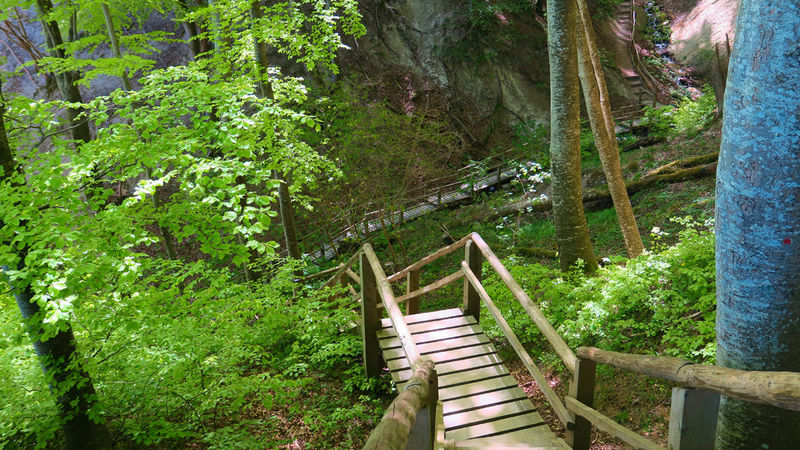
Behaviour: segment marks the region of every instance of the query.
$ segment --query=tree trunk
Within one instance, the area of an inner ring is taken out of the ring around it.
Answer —
[[[51,56],[64,59],[66,55],[63,48],[63,39],[57,22],[49,17],[53,8],[51,0],[36,0],[37,6],[42,19],[42,23],[49,51]],[[79,73],[72,71],[67,71],[63,73],[54,74],[58,86],[64,101],[74,103],[82,103],[82,97],[75,82],[80,78]],[[85,110],[81,107],[67,108],[67,117],[72,126],[71,131],[72,139],[79,142],[87,142],[91,140],[91,135],[87,118],[78,118]]]
[[[717,183],[716,234],[717,336],[717,362],[722,366],[746,370],[800,372],[800,270],[800,114],[800,58],[797,51],[800,38],[800,4],[796,1],[764,0],[743,0],[740,5],[727,85]],[[717,448],[783,449],[796,447],[800,441],[800,412],[736,400],[722,396],[717,429]]]
[[[300,259],[301,255],[299,249],[297,236],[288,184],[284,174],[276,173],[276,178],[280,183],[278,190],[279,208],[284,234],[288,256],[294,259]],[[254,32],[253,39],[254,49],[256,64],[256,70],[259,95],[265,98],[273,98],[273,89],[271,84],[268,79],[268,69],[267,48],[265,43],[261,42]],[[250,15],[254,22],[259,20],[263,17],[258,0],[251,1]]]
[[[106,25],[108,35],[113,53],[116,58],[121,58],[121,52],[113,20],[108,4],[105,1],[101,3],[102,10]],[[132,91],[130,81],[127,75],[127,69],[123,69],[121,76],[120,76],[124,90],[128,91]]]
[[[2,271],[14,292],[16,301],[51,390],[56,396],[56,404],[61,417],[66,449],[103,448],[110,448],[110,437],[104,424],[94,422],[89,416],[89,412],[96,401],[96,394],[90,377],[81,367],[71,326],[62,327],[55,336],[42,340],[43,316],[38,303],[33,300],[34,294],[29,284],[21,284],[8,277],[8,267],[3,266]],[[4,168],[0,178],[0,182],[6,181],[16,169],[16,164],[8,142],[4,121],[5,113],[5,104],[0,101],[0,167]],[[24,271],[27,254],[27,246],[18,251],[19,263],[17,270]],[[0,218],[0,229],[5,225]],[[3,88],[0,84],[0,95]]]
[[[548,4],[548,48],[550,65],[551,117],[551,141],[550,148],[552,172],[552,188],[553,208],[557,240],[562,270],[568,270],[580,259],[584,261],[584,269],[590,272],[595,270],[597,265],[593,252],[583,207],[581,187],[579,109],[579,94],[577,65],[576,18],[577,8],[575,0],[551,0]]]
[[[629,258],[636,257],[643,251],[643,245],[622,174],[614,123],[611,113],[609,97],[594,37],[594,33],[585,0],[577,0],[579,15],[578,38],[578,51],[579,73],[588,115],[604,172],[615,207]]]

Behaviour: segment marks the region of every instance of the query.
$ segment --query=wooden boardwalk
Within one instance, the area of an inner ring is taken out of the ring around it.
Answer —
[[[442,416],[444,421],[445,439],[454,441],[453,448],[544,448],[565,449],[570,447],[554,435],[497,354],[497,351],[473,316],[466,315],[458,308],[404,316],[419,353],[435,361],[438,378],[438,394],[443,406]],[[384,359],[400,392],[412,374],[409,363],[388,317],[381,321],[377,334]]]

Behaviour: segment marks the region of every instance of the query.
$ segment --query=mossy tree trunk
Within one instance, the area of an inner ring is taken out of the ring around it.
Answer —
[[[12,279],[9,275],[10,267],[3,266],[0,270],[12,289],[18,306],[51,391],[55,396],[65,440],[65,449],[74,449],[95,448],[99,449],[110,448],[110,436],[103,422],[97,423],[90,417],[90,411],[96,400],[96,393],[91,379],[80,363],[80,358],[77,353],[74,334],[69,324],[60,326],[60,331],[43,340],[44,324],[44,313],[35,298],[30,283]],[[5,105],[2,100],[2,87],[0,84],[0,166],[2,170],[0,177],[0,183],[15,182],[8,179],[17,172],[17,166],[7,138],[4,120],[5,116]],[[26,271],[25,263],[29,248],[27,243],[3,244],[17,247],[16,254],[19,260],[15,271]],[[4,227],[4,220],[0,216],[0,228]]]
[[[717,359],[719,365],[744,370],[800,372],[800,219],[800,56],[800,2],[778,0],[743,0],[740,6],[726,92],[720,157],[718,166],[716,215]],[[800,439],[800,412],[722,397],[717,430],[717,448],[780,449],[796,448]]]
[[[549,0],[548,5],[548,49],[550,66],[551,142],[550,146],[552,177],[552,194],[557,244],[558,242],[561,270],[567,270],[580,259],[584,261],[584,270],[595,271],[597,265],[592,249],[582,202],[580,154],[579,93],[578,83],[576,26],[577,6],[575,0]]]
[[[614,122],[611,112],[609,97],[594,36],[594,32],[585,0],[576,0],[578,7],[578,62],[580,79],[590,123],[595,139],[603,169],[613,201],[629,257],[637,257],[643,250],[643,245],[622,174]]]

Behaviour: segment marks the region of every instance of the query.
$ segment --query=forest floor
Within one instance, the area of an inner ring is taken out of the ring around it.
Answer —
[[[482,194],[474,203],[432,213],[414,221],[402,224],[373,237],[373,245],[382,261],[391,261],[394,254],[398,260],[387,266],[387,273],[402,268],[431,252],[471,232],[478,232],[502,259],[512,255],[517,264],[539,264],[557,268],[557,259],[526,256],[525,248],[555,249],[555,232],[549,212],[530,212],[525,210],[499,217],[495,210],[521,199],[520,192],[512,186],[491,194]],[[595,407],[618,422],[665,446],[668,432],[670,392],[672,385],[647,377],[600,366],[598,373]],[[715,178],[708,177],[672,184],[665,184],[636,193],[630,197],[646,249],[675,243],[680,225],[669,219],[688,216],[701,221],[713,217]],[[679,159],[712,153],[719,150],[720,130],[718,123],[694,138],[673,139],[661,144],[621,154],[624,175],[629,182],[639,179],[652,170]],[[596,254],[600,257],[625,256],[625,248],[614,208],[594,209],[587,208],[586,215]],[[503,341],[496,341],[511,370],[555,432],[564,433],[562,428],[522,364]],[[307,438],[293,441],[287,448],[320,448],[306,423],[284,423],[283,431],[288,435]],[[605,181],[596,155],[583,163],[584,189],[602,186]],[[421,309],[438,309],[451,302],[459,292],[451,286],[426,296],[421,303]],[[426,267],[421,280],[422,286],[452,272],[451,262],[444,258]],[[626,448],[624,444],[603,433],[597,433],[593,438],[593,449],[611,449]],[[566,392],[566,383],[561,382],[563,375],[556,367],[545,370],[559,391]],[[358,446],[367,436],[352,436],[359,431],[343,424],[343,429],[349,429],[346,440]],[[553,357],[539,354],[537,358],[547,366]],[[370,423],[364,422],[355,428],[368,434]],[[330,390],[333,386],[326,386],[325,398],[336,396]],[[396,394],[389,393],[382,399],[387,405]],[[660,229],[659,235],[650,232],[655,228]]]

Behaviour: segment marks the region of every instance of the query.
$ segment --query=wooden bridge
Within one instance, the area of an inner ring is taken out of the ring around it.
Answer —
[[[662,448],[592,408],[596,366],[598,362],[680,383],[686,387],[673,389],[670,423],[669,449],[713,449],[717,409],[721,395],[800,411],[800,372],[752,372],[698,364],[676,358],[623,354],[591,348],[580,348],[574,353],[479,235],[473,233],[390,276],[386,275],[371,246],[366,244],[338,269],[324,286],[342,285],[360,305],[364,364],[368,376],[376,376],[387,366],[399,393],[364,447],[371,449],[567,449],[589,449],[593,426],[638,449],[658,449]],[[484,262],[494,270],[547,340],[572,376],[568,395],[562,400],[549,384],[481,284]],[[563,439],[553,433],[509,372],[480,325],[481,304],[491,315],[509,343],[534,379],[566,431]],[[462,307],[419,313],[419,297],[463,279]],[[465,248],[465,257],[455,272],[424,287],[419,287],[420,271],[424,266],[461,248]],[[391,284],[403,280],[406,285],[405,294],[395,295]],[[351,270],[357,261],[360,265],[360,275]],[[404,302],[407,306],[405,315],[399,308]]]

